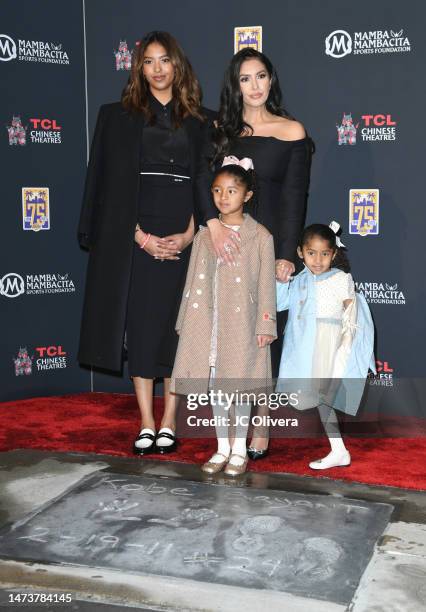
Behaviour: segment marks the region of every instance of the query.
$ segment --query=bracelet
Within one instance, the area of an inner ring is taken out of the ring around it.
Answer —
[[[140,247],[142,249],[144,249],[151,237],[151,233],[148,233],[145,239]]]

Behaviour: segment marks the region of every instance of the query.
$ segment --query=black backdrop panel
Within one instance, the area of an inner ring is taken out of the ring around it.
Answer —
[[[0,298],[2,331],[0,368],[2,400],[81,391],[90,389],[90,372],[82,370],[76,362],[76,355],[85,267],[85,258],[76,244],[76,232],[86,160],[83,13],[81,3],[46,0],[34,3],[28,0],[24,2],[5,1],[1,3],[1,32],[8,37],[0,36],[0,77],[2,82],[1,113],[3,127],[0,142],[3,202],[0,276],[3,280]],[[33,188],[26,197],[27,230],[23,230],[22,188]],[[46,194],[48,189],[50,210],[46,210]],[[12,54],[16,44],[16,58],[8,59]],[[22,284],[24,293],[17,296]]]

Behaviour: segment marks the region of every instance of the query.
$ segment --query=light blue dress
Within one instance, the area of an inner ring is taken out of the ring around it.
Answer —
[[[317,344],[317,328],[325,322],[339,327],[334,328],[337,333],[338,345],[343,341],[344,324],[342,319],[335,318],[329,319],[318,318],[317,289],[319,283],[328,279],[337,274],[346,274],[334,267],[323,274],[315,275],[306,268],[287,283],[277,282],[277,311],[290,310],[284,334],[283,352],[281,358],[277,391],[284,392],[298,392],[300,397],[300,410],[323,403],[354,416],[359,408],[369,368],[375,373],[374,346],[374,327],[369,308],[362,294],[355,293],[354,316],[349,332],[351,340],[346,351],[339,353],[339,359],[344,353],[344,360],[338,378],[334,378],[332,373],[327,380],[314,378],[313,364],[322,358],[320,350]],[[337,300],[336,295],[330,294],[329,300]],[[343,310],[343,300],[339,302]]]

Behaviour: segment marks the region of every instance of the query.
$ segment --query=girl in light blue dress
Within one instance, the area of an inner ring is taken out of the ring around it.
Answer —
[[[318,408],[320,417],[331,446],[331,451],[325,458],[310,462],[310,467],[317,470],[350,465],[351,458],[341,436],[335,408],[353,416],[358,410],[369,368],[375,372],[374,349],[374,328],[369,309],[364,297],[356,292],[343,246],[336,234],[340,227],[335,221],[328,226],[320,224],[309,225],[303,232],[298,249],[298,254],[305,264],[305,269],[287,283],[277,282],[277,311],[290,310],[285,330],[277,390],[286,392],[297,389],[299,393],[297,409]]]

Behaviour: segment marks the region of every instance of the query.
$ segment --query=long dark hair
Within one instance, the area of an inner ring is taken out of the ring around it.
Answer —
[[[247,60],[258,59],[264,66],[271,80],[271,86],[268,98],[266,102],[266,109],[271,114],[293,119],[282,106],[282,95],[276,70],[272,63],[263,53],[249,47],[242,49],[234,55],[225,73],[220,99],[220,108],[217,123],[217,129],[214,133],[213,137],[214,153],[213,162],[218,161],[228,153],[230,141],[243,134],[252,135],[253,129],[243,118],[243,104],[240,83],[240,71],[242,63]]]
[[[336,235],[330,227],[324,224],[313,224],[308,226],[303,231],[299,243],[299,247],[301,248],[309,242],[313,237],[318,237],[328,242],[329,246],[336,254],[331,264],[331,267],[340,269],[346,272],[350,272],[350,263],[346,255],[345,248],[343,247],[338,247],[336,243]]]
[[[163,31],[152,31],[144,36],[133,52],[130,76],[127,84],[122,93],[121,101],[124,108],[129,111],[142,112],[151,125],[155,119],[149,103],[149,86],[143,74],[143,66],[145,51],[150,44],[156,42],[164,47],[174,67],[175,75],[173,84],[172,115],[176,127],[180,126],[184,118],[191,115],[201,120],[205,119],[200,109],[202,96],[201,88],[189,61],[180,45],[172,35]]]

